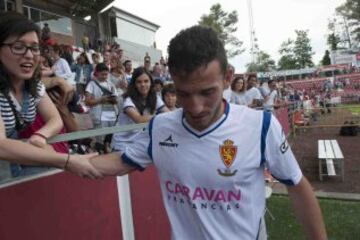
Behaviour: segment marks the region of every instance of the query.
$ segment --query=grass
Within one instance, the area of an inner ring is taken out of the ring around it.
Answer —
[[[360,239],[360,202],[347,201],[324,199],[319,200],[323,215],[329,240],[351,240]],[[287,196],[279,196],[273,195],[267,202],[267,206],[276,219],[272,220],[267,213],[266,215],[267,230],[268,232],[269,240],[285,240],[289,239],[294,240],[306,239],[301,226],[297,222],[291,208],[289,200]]]
[[[345,107],[345,108],[350,110],[351,112],[356,114],[360,114],[360,104],[352,104],[348,105],[341,105],[341,107]]]

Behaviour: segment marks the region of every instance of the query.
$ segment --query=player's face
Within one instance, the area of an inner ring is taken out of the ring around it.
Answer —
[[[205,67],[201,67],[193,72],[188,76],[184,77],[172,76],[176,87],[177,95],[177,100],[179,104],[183,109],[186,120],[193,128],[199,131],[205,130],[207,128],[221,117],[224,112],[224,105],[222,99],[222,95],[224,87],[225,78],[223,73],[221,73],[220,63],[216,60],[214,60]]]

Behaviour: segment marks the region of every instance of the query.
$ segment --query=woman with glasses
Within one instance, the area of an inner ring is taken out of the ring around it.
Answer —
[[[60,117],[54,105],[45,91],[44,85],[40,80],[40,50],[39,43],[40,29],[36,24],[25,17],[17,13],[7,12],[0,15],[0,159],[8,161],[12,163],[11,172],[13,176],[25,175],[33,171],[22,165],[44,165],[67,169],[81,176],[89,176],[93,178],[100,177],[97,171],[90,165],[89,160],[93,155],[75,155],[61,154],[48,150],[47,139],[57,134],[63,125]],[[31,136],[26,142],[18,140],[18,133],[31,123],[34,119],[37,111],[45,121],[45,125]]]

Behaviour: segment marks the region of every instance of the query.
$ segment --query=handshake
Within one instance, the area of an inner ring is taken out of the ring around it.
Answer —
[[[67,155],[67,157],[63,163],[63,167],[64,169],[77,175],[84,178],[95,179],[101,179],[106,176],[116,176],[123,175],[129,173],[135,169],[135,167],[128,165],[123,163],[121,158],[118,153],[114,152],[115,153],[111,153],[103,155],[98,155],[98,153],[93,153],[82,155]]]

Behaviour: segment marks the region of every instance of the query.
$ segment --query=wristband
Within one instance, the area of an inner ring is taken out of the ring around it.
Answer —
[[[35,132],[31,135],[35,135],[40,137],[46,140],[47,142],[47,137],[44,135],[38,132]]]

